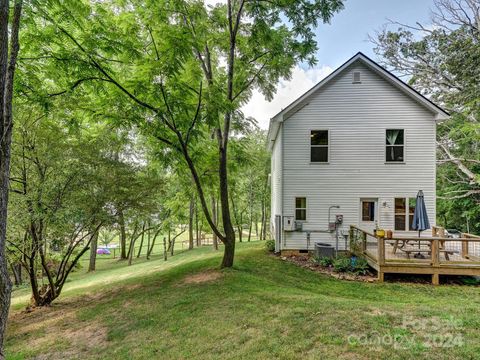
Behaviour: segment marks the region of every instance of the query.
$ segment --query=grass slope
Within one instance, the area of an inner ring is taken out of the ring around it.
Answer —
[[[362,283],[341,281],[300,268],[265,253],[262,242],[238,245],[235,269],[216,271],[222,253],[205,248],[183,253],[164,262],[158,258],[139,262],[129,268],[113,260],[103,262],[95,274],[75,274],[61,298],[52,307],[28,313],[17,310],[25,303],[26,295],[16,291],[13,301],[14,307],[9,324],[6,348],[8,359],[36,358],[41,359],[85,358],[100,359],[208,359],[217,358],[240,359],[370,359],[374,358],[403,359],[478,359],[480,352],[480,296],[478,287],[442,286],[390,283]],[[451,345],[451,347],[427,346],[432,342],[437,345]],[[393,336],[398,341],[391,343]]]

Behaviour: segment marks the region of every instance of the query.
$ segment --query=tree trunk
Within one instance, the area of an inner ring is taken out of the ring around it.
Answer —
[[[192,196],[190,200],[189,225],[189,250],[193,249],[194,245],[193,225],[194,209],[194,200]]]
[[[152,230],[149,230],[147,234],[147,261],[149,258],[148,259],[148,254],[150,247],[151,231]]]
[[[126,232],[124,214],[122,208],[118,213],[118,220],[120,228],[120,242],[121,252],[120,259],[124,259],[123,260],[127,259],[126,246]]]
[[[169,226],[167,234],[168,236],[167,241],[168,239],[168,250],[170,251],[172,247],[171,229],[170,226]]]
[[[16,264],[11,263],[11,267],[13,275],[14,275],[15,285],[18,286],[22,285],[23,281],[22,276],[22,266],[20,263],[16,263]]]
[[[248,242],[252,241],[251,240],[252,228],[253,222],[252,224],[252,219],[250,218],[249,230],[248,235]]]
[[[96,270],[96,257],[97,253],[98,237],[98,230],[93,236],[91,243],[90,250],[90,256],[88,272],[92,272]]]
[[[212,219],[215,226],[218,226],[217,219],[218,219],[217,212],[217,206],[215,197],[212,195],[211,201],[212,205]],[[218,250],[218,238],[214,231],[212,237],[213,246],[215,250]]]
[[[225,241],[225,248],[221,266],[222,268],[231,267],[233,266],[234,259],[235,247],[234,234],[233,237],[233,241]]]
[[[136,257],[139,258],[141,254],[141,251],[143,246],[145,234],[145,232],[143,232],[141,236],[141,241],[140,243],[138,252]],[[145,229],[145,225],[144,223],[144,227]]]
[[[8,58],[9,49],[9,31],[8,27],[9,13],[9,0],[0,0],[0,248],[0,360],[5,358],[3,349],[4,337],[10,304],[11,290],[12,286],[8,272],[8,266],[5,251],[7,224],[7,217],[10,169],[12,130],[13,126],[12,104],[13,94],[14,78],[17,55],[19,50],[19,43],[18,36],[22,6],[22,0],[15,0],[14,9],[10,34],[10,58]]]
[[[263,198],[262,202],[261,217],[261,240],[266,240],[266,208],[265,201]]]
[[[132,263],[133,257],[133,255],[135,251],[135,243],[138,238],[141,235],[137,233],[138,226],[135,226],[134,232],[133,232],[128,253],[128,263],[129,267]],[[143,225],[141,234],[143,235],[145,231],[145,222]]]
[[[147,255],[147,260],[149,260],[155,244],[156,239],[158,236],[161,230],[161,228],[159,228],[155,233],[153,238],[152,241],[151,246],[148,250]]]
[[[171,232],[170,229],[168,234],[169,238],[170,254],[170,256],[174,256],[174,249],[176,237],[175,236],[172,240],[171,236]]]
[[[268,233],[269,229],[267,225],[269,222],[269,215],[267,207],[266,202],[264,202],[264,225],[263,240],[266,240],[267,236],[267,231]]]
[[[166,237],[163,237],[163,245],[164,261],[167,261],[167,250],[166,241]]]
[[[135,242],[135,238],[131,237],[133,238],[131,239],[128,254],[128,265],[130,266],[132,264],[134,249]]]
[[[201,244],[201,240],[199,234],[199,227],[198,212],[198,208],[196,202],[195,203],[195,227],[196,245],[198,247],[200,247]]]
[[[227,159],[227,143],[229,128],[224,130],[224,136],[226,136],[223,146],[220,146],[219,172],[220,188],[220,197],[222,213],[222,221],[225,235],[224,240],[224,254],[221,265],[222,268],[231,267],[233,266],[235,247],[235,232],[232,224],[229,206],[228,178]],[[229,111],[226,115],[226,123],[230,123],[230,115]]]

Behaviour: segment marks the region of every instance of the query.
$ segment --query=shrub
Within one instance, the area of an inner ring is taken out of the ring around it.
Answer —
[[[356,258],[356,260],[352,267],[352,271],[356,273],[356,274],[360,274],[364,275],[368,272],[369,266],[367,260],[363,258]]]
[[[369,268],[367,261],[363,258],[358,257],[354,256],[351,257],[347,256],[341,256],[333,261],[334,270],[337,272],[352,272],[356,274],[366,274]]]
[[[334,270],[337,272],[347,272],[351,270],[351,259],[348,257],[343,256],[336,258],[333,262]]]
[[[274,252],[275,250],[275,241],[273,240],[267,240],[265,243],[265,249],[270,252]]]
[[[332,265],[333,265],[333,259],[329,257],[315,257],[314,259],[317,264],[323,267],[328,267]]]

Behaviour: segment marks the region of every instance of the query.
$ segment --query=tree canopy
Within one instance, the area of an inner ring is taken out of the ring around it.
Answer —
[[[461,230],[475,232],[480,231],[480,99],[480,5],[477,1],[459,0],[436,0],[431,23],[411,25],[392,22],[372,39],[376,46],[375,50],[385,65],[408,78],[411,85],[443,106],[451,113],[451,118],[439,124],[437,128],[438,162],[437,186],[439,198],[438,210],[439,220],[447,227],[461,226]]]

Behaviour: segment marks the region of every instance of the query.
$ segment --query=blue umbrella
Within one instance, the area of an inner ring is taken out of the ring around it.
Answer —
[[[414,214],[411,226],[413,230],[418,230],[418,234],[420,238],[420,232],[430,228],[430,226],[426,209],[423,192],[421,189],[417,194],[415,207]],[[420,252],[414,256],[417,258],[425,258]],[[420,240],[418,245],[420,250]]]
[[[421,189],[417,194],[416,200],[416,204],[412,224],[412,229],[418,230],[420,238],[420,232],[430,228],[430,226],[426,209],[423,192]]]

